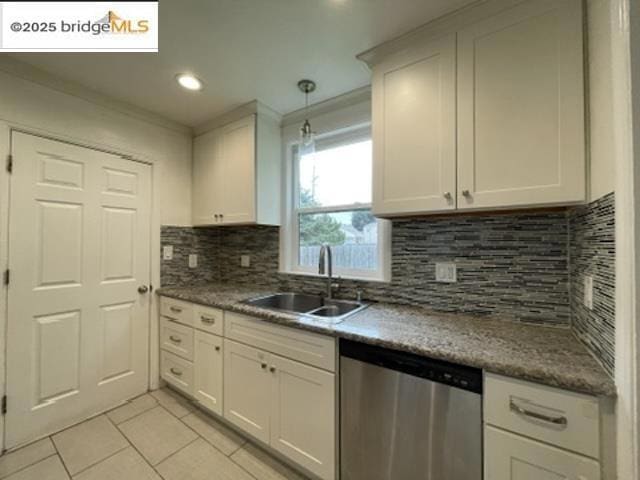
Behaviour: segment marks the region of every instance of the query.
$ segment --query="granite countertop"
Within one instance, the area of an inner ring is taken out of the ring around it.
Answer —
[[[230,285],[210,284],[196,287],[169,287],[159,289],[157,294],[258,317],[271,322],[412,353],[483,369],[490,372],[593,395],[614,396],[616,391],[614,382],[568,329],[531,325],[484,317],[438,313],[421,308],[378,303],[349,317],[337,325],[293,314],[254,307],[240,302],[248,299],[274,292]]]

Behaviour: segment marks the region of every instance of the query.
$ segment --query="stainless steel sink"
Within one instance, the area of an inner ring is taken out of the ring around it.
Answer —
[[[299,314],[307,317],[319,319],[333,323],[339,323],[349,316],[367,307],[366,303],[345,300],[327,299],[324,297],[312,295],[292,293],[280,293],[252,299],[245,301],[246,304],[262,308]]]

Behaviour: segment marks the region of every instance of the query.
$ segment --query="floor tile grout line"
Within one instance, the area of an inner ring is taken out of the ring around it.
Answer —
[[[156,467],[166,460],[172,456],[201,438],[198,433],[194,431],[197,437],[181,448],[175,452],[169,455],[158,462],[154,465],[150,462],[125,434],[116,423],[110,420],[112,423],[125,438],[133,449],[138,453],[145,463],[157,473],[160,477],[164,479],[164,476],[158,471]],[[171,415],[171,413],[164,408],[159,402],[155,408],[161,408]],[[178,417],[177,421],[181,421]],[[184,425],[189,428],[186,424]],[[147,412],[151,410],[150,408]]]
[[[70,477],[73,478],[88,470],[93,467],[98,465],[103,462],[107,460],[129,448],[129,445],[126,446],[121,448],[105,457],[98,461],[93,463],[90,465],[83,468]]]
[[[4,476],[0,477],[0,479],[7,479],[12,476],[40,463],[43,461],[48,459],[54,456],[58,456],[59,458],[59,454],[55,451],[54,452],[33,462],[18,469]],[[17,451],[21,449],[16,450]],[[21,447],[24,448],[26,447]],[[55,450],[55,446],[54,449]]]
[[[165,457],[161,460],[157,462],[155,466],[153,465],[151,466],[155,469],[163,463],[179,453],[191,445],[199,440],[204,440],[199,435],[198,437],[194,439],[185,445],[174,452]]]
[[[60,453],[58,448],[53,439],[53,435],[49,436],[51,437],[48,437],[53,445],[55,451],[60,460],[62,465],[66,472],[69,479],[72,479],[72,476],[64,460],[64,459]]]
[[[161,405],[156,399],[156,403],[155,405],[140,412],[118,423],[117,423],[106,414],[106,415],[113,424],[117,426],[117,425],[125,423],[136,418],[158,406],[162,406]],[[119,408],[121,407],[115,407],[117,408],[115,409]],[[155,401],[155,397],[153,397],[154,399]],[[109,411],[110,412],[114,410]]]

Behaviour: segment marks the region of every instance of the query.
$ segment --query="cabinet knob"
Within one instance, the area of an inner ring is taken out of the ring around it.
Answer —
[[[273,373],[277,372],[276,371],[276,368],[273,366],[270,367],[270,372]]]
[[[266,363],[262,363],[261,366],[262,369],[266,369],[267,368],[267,364]]]
[[[444,194],[443,195],[445,199],[450,200],[451,198],[452,197],[450,192],[444,192]]]
[[[221,349],[221,347],[219,346],[215,346],[215,351],[220,351]]]
[[[470,197],[471,195],[470,191],[468,190],[463,190],[462,193],[463,196],[466,197]]]

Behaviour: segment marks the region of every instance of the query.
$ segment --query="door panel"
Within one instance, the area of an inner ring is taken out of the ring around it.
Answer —
[[[109,154],[22,133],[12,133],[14,168],[11,180],[10,239],[9,265],[11,276],[8,299],[7,372],[8,412],[6,422],[6,446],[11,447],[59,429],[145,391],[148,381],[148,295],[139,295],[137,286],[149,283],[150,213],[150,167]]]
[[[545,0],[524,3],[466,28],[459,33],[458,88],[459,151],[458,156],[458,208],[505,207],[580,202],[585,200],[585,131],[584,117],[582,15],[580,0]]]
[[[455,208],[456,169],[455,80],[455,34],[413,49],[398,57],[394,56],[374,68],[373,94],[374,185],[373,212],[379,215],[392,215],[451,210]]]
[[[223,128],[222,138],[223,174],[222,190],[223,194],[223,223],[227,224],[238,223],[250,223],[256,221],[255,180],[255,157],[256,153],[255,146],[255,114]]]
[[[271,380],[268,370],[269,354],[260,350],[225,339],[224,344],[224,417],[229,421],[256,438],[266,443],[269,442]]]
[[[35,374],[34,379],[37,386],[34,398],[34,405],[40,406],[64,396],[77,394],[80,386],[79,382],[80,362],[80,311],[74,311],[36,317],[35,325],[36,348],[35,352],[36,361],[34,367]]]
[[[273,355],[271,359],[271,373],[273,377],[271,407],[271,431],[270,446],[325,480],[335,479],[335,375],[306,365]]]
[[[485,478],[493,480],[600,480],[600,466],[597,461],[507,432],[491,427],[485,427]]]
[[[223,338],[196,330],[195,332],[194,365],[195,370],[194,383],[194,395],[201,405],[213,412],[219,415],[223,415],[222,404],[223,382]]]

